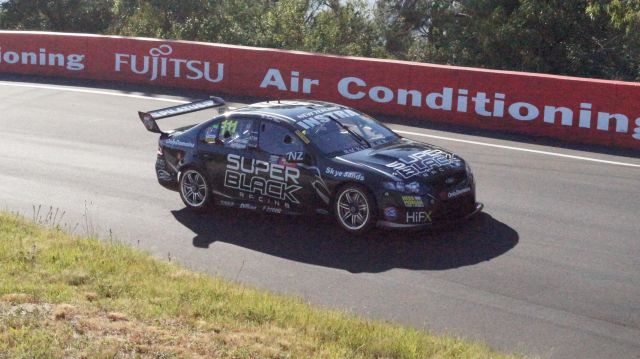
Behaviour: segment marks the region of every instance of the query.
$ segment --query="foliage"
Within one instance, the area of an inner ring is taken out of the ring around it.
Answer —
[[[111,11],[113,4],[112,0],[9,0],[1,2],[0,19],[0,28],[6,29],[78,32],[99,33],[104,32],[113,20],[113,15]]]
[[[479,67],[640,81],[640,0],[378,0],[374,2],[362,0],[186,0],[179,1],[159,0],[7,0],[0,3],[0,28],[100,33],[180,39],[299,50],[345,55],[355,55]]]
[[[376,44],[375,28],[371,17],[367,16],[367,7],[363,1],[352,1],[345,4],[336,0],[303,0],[271,1],[228,0],[218,1],[190,0],[181,2],[155,1],[117,0],[114,6],[115,18],[120,19],[113,24],[109,31],[116,34],[135,36],[146,36],[230,43],[235,44],[333,53],[338,54],[371,56],[379,54],[375,51]]]
[[[640,78],[639,68],[640,64],[639,47],[640,1],[536,0],[414,0],[404,1],[378,0],[377,18],[385,22],[386,49],[395,56],[410,60],[502,69],[582,76],[636,80]]]

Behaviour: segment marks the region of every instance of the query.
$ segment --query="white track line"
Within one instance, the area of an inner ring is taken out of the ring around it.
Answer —
[[[483,146],[504,149],[545,155],[579,160],[630,167],[640,168],[640,165],[631,163],[612,161],[588,157],[571,155],[564,154],[546,151],[536,150],[518,147],[494,144],[476,141],[466,140],[454,138],[400,130],[394,130],[398,133],[408,135],[418,136],[437,139]],[[126,97],[136,98],[140,99],[161,101],[177,103],[185,103],[189,101],[140,95],[126,94],[114,92],[74,88],[59,86],[28,84],[24,84],[9,82],[0,82],[0,85],[9,86],[35,88],[84,93],[103,95]]]
[[[148,99],[168,102],[179,103],[185,103],[189,101],[156,97],[140,95],[129,94],[113,92],[105,91],[82,89],[66,87],[58,86],[45,85],[19,84],[8,82],[0,82],[0,85],[7,86],[24,87],[33,88],[48,89],[52,90],[73,92],[84,93],[125,97],[144,99],[148,100]]]
[[[612,161],[593,158],[580,156],[570,155],[545,151],[509,146],[481,142],[468,140],[459,139],[441,136],[424,134],[422,133],[397,130],[393,130],[396,132],[402,134],[425,137],[444,140],[484,146],[517,151],[540,154],[552,156],[595,162],[616,165],[640,168],[640,165],[636,164]]]

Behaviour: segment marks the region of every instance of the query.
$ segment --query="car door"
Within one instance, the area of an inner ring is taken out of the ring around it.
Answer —
[[[260,199],[259,204],[263,211],[277,213],[303,213],[312,211],[319,207],[318,198],[313,187],[313,183],[320,174],[318,169],[314,165],[315,159],[309,148],[293,131],[286,123],[278,123],[269,119],[261,119],[259,130],[258,150],[255,154],[260,163],[268,162],[269,170],[259,173],[266,181],[266,188],[264,192],[264,197]]]
[[[257,200],[252,187],[255,181],[251,181],[256,168],[255,164],[257,144],[257,123],[255,119],[247,116],[232,116],[214,121],[202,130],[199,143],[199,151],[205,165],[214,197],[219,204],[228,205],[237,205],[244,208],[257,209]]]

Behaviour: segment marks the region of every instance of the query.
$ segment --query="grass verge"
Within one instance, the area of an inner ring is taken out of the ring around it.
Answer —
[[[192,272],[121,244],[72,236],[58,229],[45,228],[12,215],[0,213],[0,358],[46,358],[50,357],[97,358],[130,357],[311,358],[507,358],[483,345],[381,322],[365,320],[336,311],[316,309],[298,299],[266,293],[220,279]]]

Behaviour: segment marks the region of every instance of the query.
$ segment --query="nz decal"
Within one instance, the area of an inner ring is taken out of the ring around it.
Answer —
[[[280,200],[286,203],[301,204],[296,196],[296,192],[302,188],[299,184],[300,173],[299,169],[269,162],[247,158],[230,153],[227,157],[227,167],[224,182],[225,187],[234,189],[250,194],[249,198],[265,204],[278,205]]]
[[[394,169],[394,175],[407,179],[417,175],[435,175],[450,168],[462,167],[462,162],[459,158],[440,150],[434,149],[422,151],[409,155],[408,158],[401,158],[398,160],[386,165],[386,167]]]
[[[287,152],[285,156],[288,162],[289,161],[302,161],[304,156],[304,152]]]

